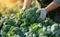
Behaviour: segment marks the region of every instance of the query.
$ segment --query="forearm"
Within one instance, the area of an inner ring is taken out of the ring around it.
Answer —
[[[54,2],[52,2],[45,8],[47,12],[51,11],[59,7],[60,5],[60,3]]]
[[[30,5],[32,1],[33,0],[24,0],[23,8],[28,8]]]
[[[41,8],[41,4],[36,0],[36,6],[39,10]]]

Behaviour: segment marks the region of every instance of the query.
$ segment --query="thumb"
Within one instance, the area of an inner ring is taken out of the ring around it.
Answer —
[[[38,13],[42,12],[41,11],[41,9],[39,9],[35,12]]]

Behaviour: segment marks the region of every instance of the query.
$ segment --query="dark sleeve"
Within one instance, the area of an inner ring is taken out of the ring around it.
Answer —
[[[56,2],[60,3],[60,0],[54,0],[54,2]]]

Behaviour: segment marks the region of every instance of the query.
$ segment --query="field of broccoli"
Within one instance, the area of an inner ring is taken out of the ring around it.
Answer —
[[[32,2],[30,7],[24,11],[23,12],[25,13],[21,14],[20,13],[20,7],[22,6],[18,5],[18,8],[16,5],[15,8],[11,9],[12,8],[8,9],[10,8],[1,7],[0,10],[0,37],[60,37],[60,24],[55,23],[52,19],[48,18],[47,17],[44,21],[38,22],[37,23],[37,18],[38,18],[40,14],[38,13],[36,13],[37,7],[36,9],[35,2],[36,1],[32,0],[34,1]]]

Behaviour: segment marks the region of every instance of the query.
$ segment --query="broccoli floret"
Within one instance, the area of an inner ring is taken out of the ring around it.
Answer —
[[[32,7],[34,8],[31,8],[25,11],[22,16],[22,20],[27,23],[35,23],[40,14],[38,13],[36,13],[37,8],[36,7]]]

